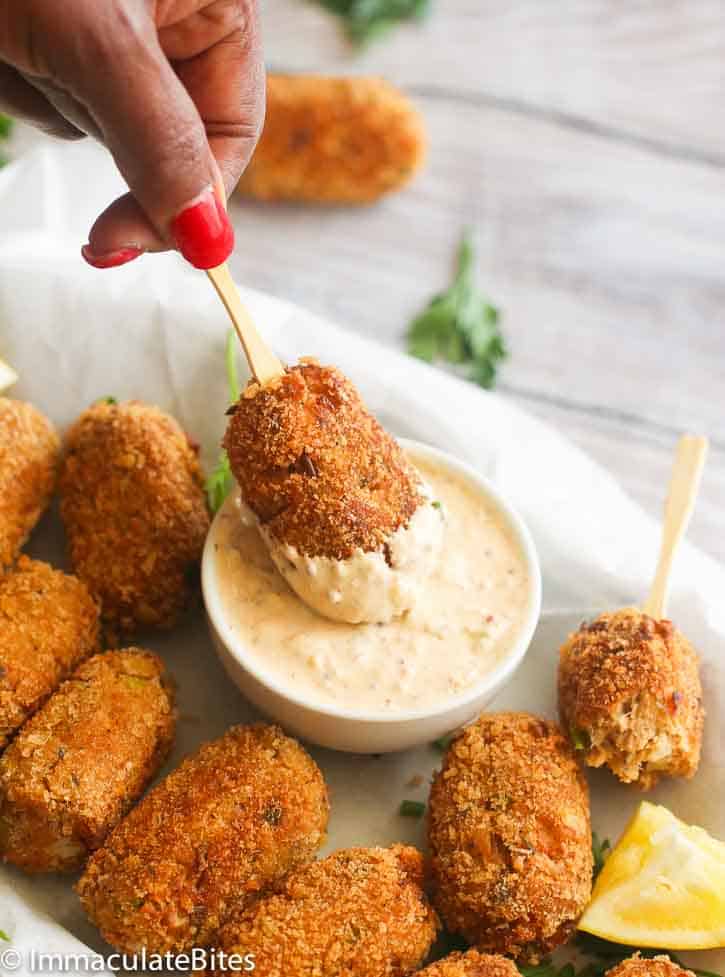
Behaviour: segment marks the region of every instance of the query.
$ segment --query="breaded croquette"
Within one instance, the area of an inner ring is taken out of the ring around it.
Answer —
[[[393,86],[379,78],[269,75],[267,85],[267,104],[265,125],[254,155],[239,184],[241,193],[263,200],[288,200],[330,204],[367,204],[405,185],[421,166],[425,155],[425,132],[422,118],[407,98]]]
[[[273,725],[234,726],[222,737],[205,745],[155,787],[111,834],[104,847],[91,858],[77,888],[86,911],[108,942],[123,952],[180,952],[209,943],[232,909],[247,906],[288,871],[310,860],[324,840],[329,810],[327,791],[320,770],[299,744]]]
[[[596,767],[606,764],[622,782],[634,782],[647,791],[663,776],[691,778],[698,768],[704,719],[697,655],[687,639],[667,620],[655,620],[633,607],[605,614],[584,625],[567,640],[560,650],[559,677],[559,702],[561,721],[588,765]]]
[[[437,920],[422,891],[423,857],[413,848],[397,845],[390,848],[354,848],[342,850],[292,873],[274,892],[243,913],[234,915],[220,932],[217,945],[223,952],[254,955],[255,973],[268,977],[404,977],[423,962],[436,936]]]
[[[0,577],[0,753],[9,739],[40,706],[80,662],[98,649],[98,610],[85,585],[75,577],[54,569],[47,564],[21,556],[14,570]]]
[[[83,413],[68,433],[60,480],[61,514],[69,540],[71,561],[75,570],[101,604],[102,618],[112,642],[142,625],[169,629],[192,595],[191,578],[199,561],[209,524],[199,464],[195,450],[175,420],[157,408],[134,401],[118,404],[99,401]]]
[[[12,563],[33,528],[49,504],[55,485],[59,455],[59,439],[50,421],[30,403],[0,397],[0,569]]]
[[[339,371],[308,359],[263,386],[251,381],[233,410],[224,443],[244,501],[258,520],[260,531],[281,574],[304,601],[327,617],[352,622],[389,620],[411,608],[421,581],[438,559],[443,532],[441,515],[432,505],[421,478],[395,441],[370,414],[353,384]]]
[[[466,952],[455,952],[419,971],[418,977],[520,977],[519,971],[512,960],[497,954],[483,954],[474,948]]]
[[[78,869],[141,794],[167,755],[173,739],[175,720],[173,700],[160,659],[149,652],[134,648],[99,654],[84,662],[21,730],[0,759],[0,856],[28,872],[70,871]]]
[[[673,962],[667,955],[660,955],[650,958],[644,958],[637,953],[607,971],[605,977],[695,977],[692,971],[686,969]]]
[[[592,874],[591,834],[588,789],[572,748],[556,724],[522,712],[483,715],[453,741],[431,789],[429,835],[432,857],[434,903],[450,931],[461,935],[480,949],[509,955],[522,961],[535,962],[568,939],[591,894]]]

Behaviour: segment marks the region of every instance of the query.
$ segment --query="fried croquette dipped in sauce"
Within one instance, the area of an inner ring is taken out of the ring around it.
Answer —
[[[55,486],[60,448],[59,439],[50,421],[30,403],[0,397],[0,569],[12,563],[49,503]]]
[[[220,932],[217,946],[228,954],[237,953],[254,955],[255,971],[265,977],[405,977],[423,962],[436,936],[437,920],[422,891],[423,859],[415,848],[397,845],[390,848],[354,848],[342,850],[292,873],[269,895],[242,914],[235,914]]]
[[[267,85],[267,104],[265,125],[254,155],[239,184],[240,193],[263,200],[289,200],[328,204],[368,204],[405,185],[420,167],[425,155],[425,129],[419,113],[401,92],[379,78],[269,75]]]
[[[522,961],[535,962],[568,939],[591,894],[592,874],[591,835],[588,788],[572,748],[556,724],[525,713],[484,714],[453,741],[431,789],[429,835],[432,857],[433,901],[448,928],[482,950],[509,955]]]
[[[98,654],[85,661],[22,729],[0,759],[0,850],[3,860],[30,872],[73,871],[80,867],[141,794],[167,755],[173,739],[175,720],[172,696],[160,658],[148,652],[135,648]]]
[[[605,614],[584,625],[567,640],[560,650],[558,684],[561,721],[588,765],[596,767],[606,764],[623,783],[635,783],[642,789],[650,789],[663,776],[691,778],[698,768],[704,719],[697,655],[685,636],[667,620],[655,620],[633,607]]]
[[[252,381],[235,407],[224,439],[232,470],[278,570],[304,602],[326,617],[351,623],[388,622],[413,607],[423,581],[439,560],[443,534],[443,520],[420,476],[396,442],[370,414],[352,383],[339,371],[308,359],[263,386]]]
[[[97,607],[84,584],[75,577],[54,569],[45,563],[21,555],[14,570],[0,577],[0,753],[10,738],[42,704],[79,663],[98,649],[99,628]]]
[[[471,949],[466,952],[455,952],[419,971],[418,977],[520,977],[520,973],[513,961],[501,955],[482,953],[475,949]]]
[[[309,861],[324,841],[329,810],[327,790],[320,770],[299,744],[273,725],[233,726],[224,736],[201,747],[151,791],[112,832],[105,845],[90,860],[77,888],[84,908],[109,943],[123,952],[180,952],[209,943],[232,910],[245,907],[290,870]]]
[[[607,971],[606,977],[695,977],[692,971],[686,969],[675,963],[667,955],[660,955],[649,958],[643,957],[637,953]]]
[[[209,523],[197,454],[175,419],[155,407],[131,401],[119,404],[99,401],[83,413],[68,433],[60,480],[61,514],[67,532],[73,568],[100,601],[103,621],[113,642],[142,625],[169,629],[191,598],[194,571],[199,561]]]

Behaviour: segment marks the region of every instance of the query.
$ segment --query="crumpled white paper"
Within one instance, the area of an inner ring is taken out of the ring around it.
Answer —
[[[64,428],[92,400],[105,395],[148,399],[173,413],[201,444],[207,465],[216,460],[227,401],[222,352],[229,323],[205,276],[187,267],[176,255],[151,256],[109,273],[90,269],[80,260],[79,249],[95,216],[122,186],[105,153],[89,143],[39,150],[0,173],[0,353],[21,375],[13,395],[32,400]],[[543,563],[545,616],[524,668],[496,705],[555,714],[554,674],[556,646],[584,613],[642,601],[653,571],[659,540],[659,523],[632,503],[606,471],[549,427],[507,401],[336,327],[286,303],[247,289],[243,294],[261,330],[285,361],[311,354],[340,366],[358,384],[371,407],[393,431],[442,446],[479,467],[507,493],[531,528]],[[725,839],[725,719],[725,570],[687,543],[678,557],[669,614],[701,650],[708,714],[703,766],[693,783],[660,786],[652,797]],[[397,818],[395,798],[418,795],[406,785],[413,773],[427,773],[439,759],[424,748],[396,758],[353,758],[316,750],[332,790],[333,814],[329,846],[406,840],[422,844],[422,825]],[[251,713],[215,660],[199,613],[171,635],[148,641],[163,653],[180,686],[182,719],[174,758]],[[76,937],[103,950],[97,934],[83,918],[67,879],[29,879],[5,868],[0,871],[0,925],[24,959],[12,972],[26,975],[29,949],[77,949]],[[594,824],[601,832],[618,832],[640,798],[600,771],[592,777]],[[62,539],[57,522],[51,515],[36,534],[32,550],[62,562]],[[699,966],[725,971],[725,952],[693,955]]]

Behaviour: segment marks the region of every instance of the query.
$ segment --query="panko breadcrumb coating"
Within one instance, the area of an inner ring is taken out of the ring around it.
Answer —
[[[69,540],[71,561],[75,570],[101,604],[102,617],[112,642],[142,625],[169,629],[192,595],[192,579],[202,551],[209,524],[202,475],[195,450],[175,420],[157,408],[134,401],[117,404],[99,401],[83,413],[68,433],[60,480],[61,514]]]
[[[556,724],[524,712],[483,715],[453,741],[431,789],[429,835],[432,857],[434,903],[450,931],[461,935],[479,948],[534,963],[568,939],[591,894],[592,874],[591,834],[588,789],[572,748]]]
[[[0,397],[0,569],[12,563],[33,528],[49,504],[55,485],[59,455],[59,439],[50,421],[30,403]]]
[[[454,952],[420,971],[418,977],[520,977],[519,971],[512,960],[497,954],[484,954],[473,948],[466,952]]]
[[[348,559],[359,548],[365,551],[380,550],[393,532],[406,525],[422,500],[420,476],[407,461],[399,445],[370,414],[352,383],[338,370],[308,359],[263,386],[252,381],[243,393],[230,420],[224,442],[232,469],[246,502],[271,537],[292,546],[308,557],[324,556],[339,560]]]
[[[288,871],[310,860],[324,840],[329,810],[327,790],[320,770],[299,744],[273,725],[233,726],[223,737],[208,743],[156,786],[111,834],[104,847],[91,858],[77,888],[86,911],[108,942],[123,952],[181,952],[208,944],[233,909],[247,906]]]
[[[160,658],[139,648],[96,655],[81,665],[19,733],[0,759],[0,854],[4,860],[31,872],[66,871],[77,870],[138,798],[167,755],[173,739],[175,720],[172,697]]]
[[[47,564],[21,556],[14,570],[0,577],[0,753],[13,734],[39,707],[80,662],[98,649],[98,610],[85,585],[75,577],[54,569]]]
[[[421,166],[425,155],[425,129],[419,113],[400,91],[379,78],[269,75],[267,85],[267,104],[265,125],[254,155],[239,184],[241,193],[263,200],[290,200],[330,204],[366,204],[404,186]]]
[[[666,955],[661,955],[651,958],[643,958],[638,953],[620,963],[606,972],[606,977],[695,977],[692,971],[683,968],[674,962]]]
[[[698,768],[704,718],[697,655],[687,639],[667,620],[655,620],[633,607],[603,614],[571,635],[560,651],[559,678],[559,703],[561,719],[588,765],[596,767],[607,764],[622,782],[635,782],[642,789],[650,789],[663,776],[692,777]]]
[[[254,954],[255,972],[264,977],[405,977],[418,967],[425,958],[436,936],[437,920],[422,891],[423,858],[415,849],[398,845],[389,848],[354,848],[342,850],[291,874],[275,891],[241,915],[235,915],[219,934],[218,947],[227,953]]]

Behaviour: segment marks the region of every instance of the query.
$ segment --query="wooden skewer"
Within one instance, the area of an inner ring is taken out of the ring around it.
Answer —
[[[242,303],[236,286],[226,263],[208,271],[207,273],[228,313],[241,343],[251,371],[257,381],[263,384],[284,372],[284,366],[260,336],[248,312]]]
[[[643,609],[645,613],[658,620],[664,617],[669,589],[672,566],[676,550],[685,532],[693,510],[708,447],[708,438],[685,435],[679,440],[666,504],[661,546],[656,573],[648,598]]]

